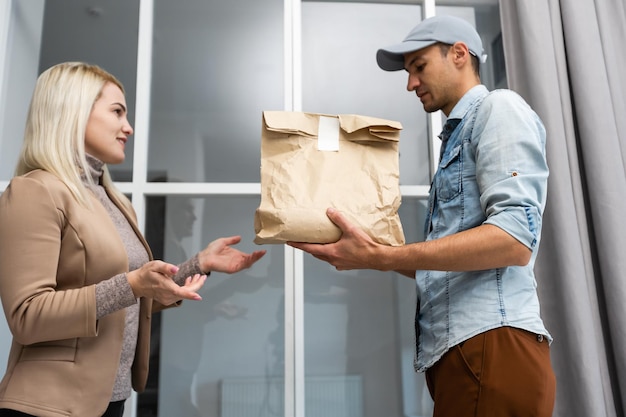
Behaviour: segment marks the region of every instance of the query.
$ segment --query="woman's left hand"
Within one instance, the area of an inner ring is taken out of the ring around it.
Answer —
[[[199,260],[202,271],[206,273],[211,271],[222,272],[230,274],[235,273],[248,268],[265,255],[266,250],[259,250],[248,254],[231,247],[241,241],[241,236],[232,236],[219,238],[208,244],[206,248],[199,253]]]

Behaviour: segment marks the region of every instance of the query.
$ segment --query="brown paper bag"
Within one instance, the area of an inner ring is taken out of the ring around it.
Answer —
[[[261,147],[261,202],[255,213],[255,244],[272,244],[294,241],[314,243],[328,243],[338,241],[342,232],[325,214],[328,207],[335,207],[379,243],[396,246],[404,244],[404,235],[397,211],[400,205],[398,140],[402,125],[398,122],[357,115],[328,115],[298,112],[264,111],[263,116]]]

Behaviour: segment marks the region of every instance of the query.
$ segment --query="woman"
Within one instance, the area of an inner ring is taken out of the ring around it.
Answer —
[[[137,227],[135,214],[129,201],[114,186],[105,164],[123,163],[126,143],[133,130],[127,119],[127,108],[122,84],[112,75],[97,66],[74,62],[55,65],[40,75],[36,84],[27,119],[24,142],[15,176],[0,198],[0,297],[13,339],[5,375],[0,384],[0,416],[122,416],[124,402],[134,389],[142,392],[147,378],[151,313],[180,303],[181,299],[200,300],[198,293],[210,271],[233,273],[249,267],[264,255],[265,250],[247,254],[230,247],[240,241],[240,236],[220,238],[179,266],[152,259],[151,251]]]

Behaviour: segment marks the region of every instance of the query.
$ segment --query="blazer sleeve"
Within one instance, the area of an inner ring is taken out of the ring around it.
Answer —
[[[71,226],[67,219],[63,199],[53,195],[50,184],[31,177],[15,177],[0,198],[0,296],[9,327],[16,341],[24,345],[54,340],[93,336],[97,335],[97,328],[94,285],[83,286],[74,285],[84,277],[76,276],[71,278],[72,285],[64,285],[57,276],[62,242]],[[76,245],[75,251],[81,251],[81,242],[73,230],[68,244]],[[60,181],[55,190],[63,187],[68,200],[73,197]]]

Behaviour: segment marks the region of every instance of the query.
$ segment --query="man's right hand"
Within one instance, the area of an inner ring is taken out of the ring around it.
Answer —
[[[376,257],[372,255],[380,245],[373,241],[369,235],[368,235],[356,225],[352,223],[340,212],[333,208],[329,208],[326,213],[330,220],[341,229],[342,233],[340,238],[337,242],[325,244],[294,242],[287,242],[288,245],[306,252],[321,260],[328,262],[338,270],[367,269],[379,269],[379,265],[376,264]]]

